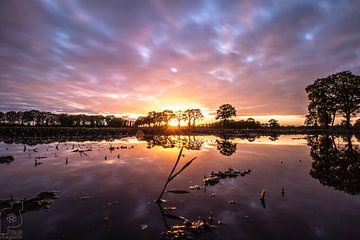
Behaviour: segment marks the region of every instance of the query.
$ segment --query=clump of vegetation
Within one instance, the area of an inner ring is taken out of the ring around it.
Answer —
[[[14,157],[10,155],[6,156],[1,156],[0,159],[0,164],[10,164],[13,160],[14,162]]]
[[[219,183],[221,179],[230,178],[235,178],[239,176],[243,177],[246,175],[251,174],[252,170],[250,169],[249,169],[246,171],[240,172],[242,171],[237,171],[231,168],[230,168],[224,172],[220,171],[216,172],[211,172],[208,177],[205,177],[203,181],[206,186],[209,185],[213,186]]]
[[[203,219],[199,219],[191,221],[183,217],[178,217],[176,218],[182,222],[178,225],[174,225],[170,227],[164,233],[163,231],[162,237],[165,239],[192,239],[197,238],[202,234],[213,231],[216,227],[213,224],[213,216],[211,215],[208,219],[210,220]]]

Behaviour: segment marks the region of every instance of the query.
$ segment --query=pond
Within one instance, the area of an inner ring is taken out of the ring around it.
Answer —
[[[177,237],[208,239],[360,239],[360,158],[359,141],[354,137],[284,135],[225,139],[213,136],[156,136],[145,138],[130,137],[108,141],[60,142],[32,145],[0,143],[0,156],[13,156],[13,158],[2,159],[0,166],[0,196],[2,208],[11,208],[11,202],[23,203],[21,214],[22,221],[17,220],[15,229],[20,229],[23,239],[169,239]],[[173,175],[192,159],[197,157],[169,182],[162,197],[161,203],[156,202],[183,147],[179,162]],[[0,231],[4,232],[8,219],[2,211]]]

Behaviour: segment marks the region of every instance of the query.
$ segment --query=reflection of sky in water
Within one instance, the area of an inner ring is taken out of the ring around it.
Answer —
[[[30,212],[24,213],[24,239],[159,239],[164,227],[159,209],[152,203],[160,191],[178,154],[179,148],[165,148],[158,146],[149,149],[146,141],[139,141],[134,138],[126,138],[108,142],[60,143],[57,151],[56,143],[45,145],[27,146],[27,152],[23,153],[23,145],[14,145],[0,144],[1,155],[12,154],[16,160],[8,165],[0,164],[0,180],[2,184],[0,198],[19,197],[31,197],[42,191],[55,190],[61,191],[60,197],[51,207],[49,211]],[[358,239],[360,233],[357,227],[360,207],[359,195],[351,195],[324,185],[309,175],[313,161],[310,156],[306,140],[301,136],[290,136],[280,136],[277,141],[270,141],[268,137],[261,137],[250,143],[247,139],[228,139],[233,143],[237,143],[236,150],[231,156],[221,155],[217,148],[216,137],[194,137],[204,141],[201,151],[184,150],[185,157],[181,161],[180,166],[194,156],[198,157],[189,168],[180,175],[170,184],[169,188],[187,189],[191,185],[196,184],[201,185],[203,177],[213,171],[223,171],[230,167],[242,171],[249,169],[253,171],[251,175],[230,179],[225,179],[215,186],[207,187],[206,191],[196,190],[184,195],[166,195],[167,205],[178,207],[174,213],[188,218],[207,217],[210,211],[227,225],[217,227],[216,233],[207,235],[206,239],[251,239],[267,238],[286,239]],[[266,188],[266,210],[262,207],[257,194]],[[82,156],[78,153],[71,153],[73,143],[75,148],[85,149],[91,147],[92,151],[86,152],[88,156]],[[134,149],[120,149],[110,152],[109,145],[116,147],[126,146]],[[34,167],[34,157],[47,157],[38,161],[44,164]],[[75,200],[80,196],[89,195],[95,198],[87,200]],[[147,224],[148,228],[142,231],[141,224]],[[285,196],[281,197],[281,188],[285,188]],[[228,204],[229,200],[236,200],[236,205]],[[103,219],[108,216],[110,220],[107,224]],[[37,147],[38,152],[32,152]],[[65,165],[67,157],[69,163]]]

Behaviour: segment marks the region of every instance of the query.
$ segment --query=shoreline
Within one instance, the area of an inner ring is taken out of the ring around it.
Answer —
[[[128,127],[117,128],[113,127],[73,127],[51,126],[0,126],[0,142],[11,143],[21,143],[30,144],[45,143],[57,141],[80,141],[103,140],[111,140],[119,138],[138,136],[149,137],[156,135],[161,135],[165,136],[174,135],[191,135],[195,136],[206,135],[218,136],[223,138],[244,137],[268,136],[289,135],[360,135],[360,128],[346,129],[342,128],[328,129],[318,129],[302,127],[283,127],[271,129],[240,129],[218,128],[210,128],[200,127],[190,128],[184,127],[179,129],[177,128],[150,128]]]

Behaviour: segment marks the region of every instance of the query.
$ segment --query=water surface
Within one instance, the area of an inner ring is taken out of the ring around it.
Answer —
[[[177,220],[164,217],[163,213],[184,217],[190,220],[207,219],[212,212],[216,229],[200,235],[199,239],[360,239],[360,231],[358,227],[360,222],[360,173],[358,140],[321,136],[308,139],[298,135],[281,136],[223,139],[212,136],[185,136],[157,137],[139,140],[133,137],[110,141],[66,142],[26,146],[25,153],[23,144],[0,144],[0,156],[13,155],[14,162],[0,164],[0,199],[19,198],[30,198],[41,192],[55,190],[60,192],[59,197],[46,209],[23,212],[23,223],[21,227],[25,239],[161,239],[166,227],[178,224]],[[161,208],[175,206],[176,211],[162,210],[154,201],[158,196],[173,166],[182,145],[186,145],[179,166],[194,157],[198,158],[169,184],[168,189],[183,189],[191,192],[187,194],[165,194],[166,203]],[[251,174],[223,179],[217,185],[204,187],[202,180],[212,172],[225,171],[230,168],[240,171],[251,170]],[[259,195],[264,189],[266,193],[265,204],[260,201]],[[191,185],[201,185],[201,190],[188,190]],[[84,154],[71,151],[76,150],[92,149]],[[226,224],[218,225],[218,220]]]

